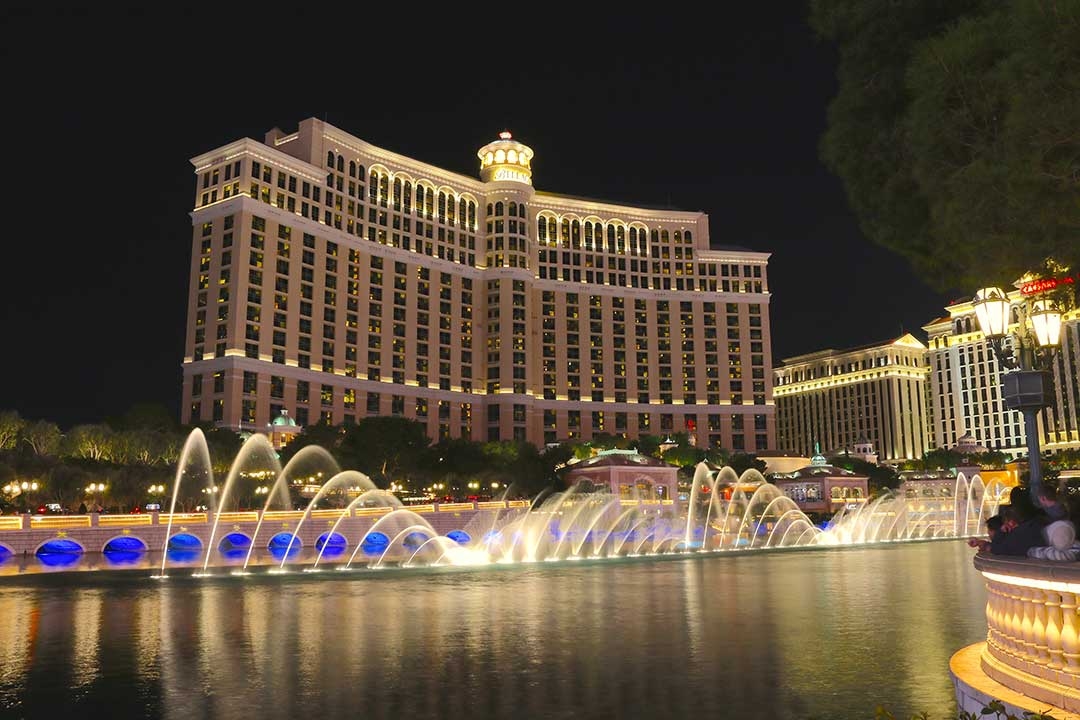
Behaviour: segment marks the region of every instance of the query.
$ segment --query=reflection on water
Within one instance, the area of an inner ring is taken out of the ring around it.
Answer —
[[[78,713],[119,717],[208,718],[352,718],[669,717],[869,718],[880,703],[900,717],[922,710],[943,718],[954,706],[947,661],[954,650],[985,637],[984,590],[963,542],[946,541],[856,549],[799,551],[651,561],[635,560],[460,569],[359,571],[194,579],[186,572],[159,583],[142,571],[7,574],[0,584],[0,716],[37,717]]]

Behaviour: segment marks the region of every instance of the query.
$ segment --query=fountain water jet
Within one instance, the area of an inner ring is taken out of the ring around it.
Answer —
[[[188,435],[180,455],[170,503],[169,514],[162,553],[162,564],[160,573],[158,577],[165,578],[169,543],[172,536],[171,532],[177,499],[184,476],[189,472],[193,458],[199,462],[202,470],[206,477],[206,490],[213,488],[213,475],[211,462],[205,436],[201,429],[196,428]],[[211,499],[211,510],[215,509],[213,493],[210,493]]]
[[[337,474],[340,470],[335,460],[323,447],[312,445],[300,449],[286,465],[276,473],[276,478],[260,514],[242,570],[246,571],[267,511],[271,510],[272,504],[276,499],[286,509],[291,509],[291,501],[289,495],[289,485],[295,473],[308,464],[328,468],[331,476]],[[287,551],[284,556],[289,556]]]
[[[261,470],[270,469],[276,474],[280,469],[276,453],[268,438],[257,432],[245,441],[231,467],[221,493],[221,497],[217,504],[217,509],[214,513],[214,520],[206,547],[205,559],[203,565],[202,572],[206,573],[209,565],[210,555],[214,548],[214,541],[222,513],[221,509],[226,507],[230,492],[239,476],[250,467],[248,463],[252,463]],[[259,461],[266,462],[265,466],[257,465]],[[212,499],[215,494],[212,490],[209,494]]]

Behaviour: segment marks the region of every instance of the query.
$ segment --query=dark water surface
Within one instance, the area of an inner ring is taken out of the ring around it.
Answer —
[[[953,651],[985,637],[985,590],[963,541],[938,541],[855,549],[786,551],[672,559],[548,563],[467,570],[388,570],[194,579],[188,571],[156,582],[147,570],[6,574],[0,577],[0,716],[36,718],[478,718],[873,718],[875,706],[884,705],[900,718],[925,709],[939,719],[955,709],[947,662]]]

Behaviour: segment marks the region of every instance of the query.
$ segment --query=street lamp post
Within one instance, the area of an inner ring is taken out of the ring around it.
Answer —
[[[104,483],[95,483],[91,482],[85,489],[86,495],[90,496],[95,505],[101,505],[97,500],[99,495],[103,497],[103,495],[108,486]]]
[[[1033,497],[1040,490],[1042,476],[1037,421],[1038,412],[1053,402],[1053,381],[1050,373],[1055,352],[1060,342],[1062,314],[1050,300],[1025,297],[1015,306],[1016,315],[1013,321],[1013,303],[1001,288],[989,287],[978,291],[972,302],[981,331],[987,339],[1002,369],[1001,380],[1002,399],[1006,408],[1019,411],[1023,414],[1029,461],[1029,488]]]

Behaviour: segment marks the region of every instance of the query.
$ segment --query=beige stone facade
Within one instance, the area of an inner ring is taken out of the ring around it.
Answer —
[[[946,307],[947,314],[923,326],[928,336],[928,362],[930,373],[930,412],[929,426],[934,447],[953,448],[966,433],[987,449],[1004,451],[1010,457],[1027,456],[1026,437],[1022,413],[1006,409],[1001,399],[1000,367],[989,345],[980,330],[971,301],[963,301]],[[1080,310],[1073,310],[1063,316],[1060,348],[1055,357],[1053,372],[1054,404],[1038,414],[1041,447],[1045,450],[1080,447]],[[1008,294],[1013,303],[1022,303],[1021,292],[1013,291]]]
[[[306,119],[293,134],[271,129],[262,142],[244,138],[193,158],[196,181],[187,337],[183,370],[182,421],[210,421],[239,430],[262,431],[284,410],[302,426],[322,420],[336,425],[374,415],[396,415],[422,421],[432,438],[517,439],[539,444],[609,434],[631,437],[687,431],[699,445],[754,452],[775,445],[769,317],[768,254],[734,247],[710,247],[708,219],[704,213],[634,207],[537,191],[532,180],[533,151],[505,134],[479,151],[480,179],[459,175],[377,147],[316,119]]]
[[[841,351],[825,350],[784,360],[774,373],[779,449],[810,455],[816,443],[834,452],[868,445],[876,449],[879,461],[893,463],[921,457],[927,449],[926,406],[926,347],[912,335],[907,334],[889,342]]]

